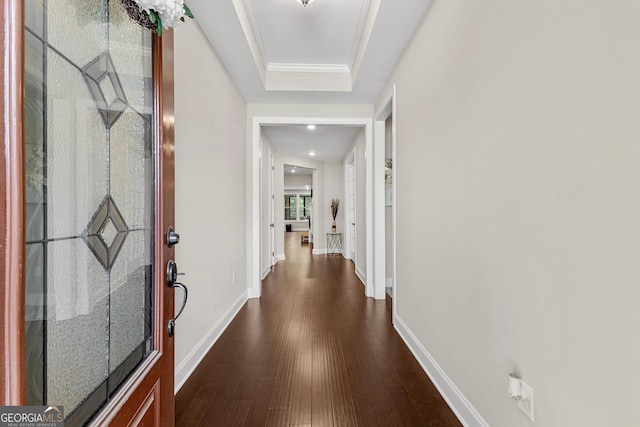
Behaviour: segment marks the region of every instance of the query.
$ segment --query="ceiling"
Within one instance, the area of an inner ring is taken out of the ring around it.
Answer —
[[[274,126],[262,126],[263,130],[276,152],[289,156],[307,158],[319,161],[341,161],[346,155],[359,129],[355,126],[339,126],[319,125],[313,130],[309,130],[306,125],[296,125]],[[316,155],[309,155],[310,151]]]
[[[305,7],[296,0],[189,0],[188,3],[204,33],[247,103],[362,104],[374,104],[404,48],[432,0],[316,0]],[[332,131],[320,128],[314,133],[303,133],[297,126],[270,128],[267,133],[274,146],[292,155],[305,155],[313,145],[318,153],[317,159],[339,160],[348,146],[338,143],[358,131],[339,127]],[[329,138],[320,141],[322,134]]]
[[[291,174],[300,175],[312,175],[314,170],[315,169],[311,169],[297,166],[285,164],[284,167],[284,174],[287,175],[293,175]]]

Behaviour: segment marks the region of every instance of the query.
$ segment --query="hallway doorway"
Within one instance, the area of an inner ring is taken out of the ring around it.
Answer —
[[[373,149],[373,121],[369,118],[274,117],[253,116],[252,121],[252,128],[249,151],[251,161],[247,183],[249,198],[249,214],[247,218],[247,250],[248,298],[260,298],[262,291],[262,278],[266,277],[267,271],[261,271],[261,263],[264,253],[260,238],[264,235],[265,226],[270,227],[261,213],[263,202],[260,195],[265,178],[260,172],[261,151],[264,147],[262,142],[265,127],[275,128],[309,126],[311,122],[320,127],[341,127],[363,129],[365,151],[371,153]],[[372,156],[363,156],[366,160],[366,193],[363,198],[366,205],[363,211],[366,218],[363,225],[366,242],[373,242],[372,194],[373,190],[372,175]],[[314,245],[314,252],[326,251],[324,237],[331,222],[326,218],[330,213],[316,210],[311,222],[310,240]],[[364,250],[365,254],[362,268],[367,271],[362,276],[365,286],[365,295],[374,297],[373,272],[373,262],[367,261],[373,259],[373,245],[367,243]],[[333,178],[333,174],[318,174],[317,180]],[[344,186],[340,177],[340,198],[344,198]],[[338,175],[342,175],[341,158],[336,167]],[[314,198],[319,187],[316,182],[316,174],[314,174]],[[278,214],[279,202],[276,196],[276,217]],[[278,239],[278,223],[276,219],[275,230]],[[277,178],[278,159],[276,156],[276,180]],[[308,152],[308,156],[312,157],[315,153]],[[276,243],[276,258],[279,250]],[[315,200],[325,200],[322,196]],[[284,232],[284,223],[281,228]]]

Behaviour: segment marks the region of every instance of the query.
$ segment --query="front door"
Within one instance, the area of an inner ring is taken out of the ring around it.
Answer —
[[[166,266],[174,251],[166,245],[166,231],[173,221],[173,95],[172,32],[166,32],[161,39],[131,21],[120,0],[4,0],[3,37],[15,40],[13,61],[24,61],[23,75],[11,74],[11,61],[3,61],[4,97],[15,95],[14,120],[6,128],[18,130],[12,137],[3,139],[4,151],[18,154],[4,171],[5,191],[14,194],[21,203],[2,207],[6,216],[24,221],[21,228],[6,226],[6,240],[10,248],[22,246],[22,252],[7,253],[5,272],[11,267],[19,274],[5,275],[3,308],[14,328],[2,332],[12,340],[4,340],[1,358],[18,362],[5,372],[5,386],[18,391],[4,395],[2,404],[64,406],[65,425],[173,425],[173,339],[167,336],[167,323],[173,312],[173,290],[166,285]],[[10,303],[22,303],[22,310],[9,311]]]

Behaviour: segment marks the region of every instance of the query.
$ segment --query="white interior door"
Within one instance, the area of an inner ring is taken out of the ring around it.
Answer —
[[[271,266],[275,265],[276,261],[275,250],[275,164],[273,154],[272,152],[269,152],[269,193],[270,191],[269,200],[269,211],[270,231],[269,236],[270,242],[269,246],[270,254],[270,264]]]
[[[355,260],[356,214],[356,202],[355,169],[355,157],[354,161],[348,165],[348,188],[349,208],[348,217],[349,237],[348,250],[349,258]]]

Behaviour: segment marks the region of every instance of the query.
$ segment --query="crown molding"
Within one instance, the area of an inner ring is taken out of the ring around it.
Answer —
[[[343,73],[350,74],[351,72],[349,66],[345,64],[312,64],[290,63],[269,63],[266,69],[268,73],[271,72],[284,72],[307,73]]]
[[[351,63],[352,77],[352,83],[355,83],[363,59],[369,42],[371,34],[375,24],[380,6],[382,0],[370,0],[369,6],[364,23],[360,31],[360,37],[357,49]]]
[[[266,77],[266,57],[264,51],[264,47],[259,43],[263,43],[261,39],[257,39],[252,24],[255,25],[253,14],[250,15],[251,10],[246,7],[244,0],[232,0],[233,5],[252,56],[262,81],[265,85]]]

